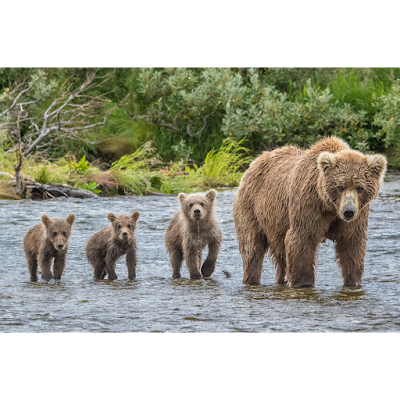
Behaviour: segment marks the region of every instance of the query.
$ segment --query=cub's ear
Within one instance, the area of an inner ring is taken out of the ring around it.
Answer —
[[[387,161],[385,156],[378,154],[374,154],[376,155],[367,155],[367,160],[368,166],[373,173],[380,177],[382,176],[383,178],[383,175],[386,169]]]
[[[110,221],[112,223],[116,220],[116,216],[112,213],[109,213],[107,216],[107,217]]]
[[[205,193],[205,197],[210,201],[213,201],[217,195],[217,194],[216,190],[212,189],[211,189]]]
[[[70,214],[67,218],[66,220],[70,226],[72,226],[75,220],[75,216],[74,214]]]
[[[318,167],[321,171],[325,173],[326,172],[330,169],[332,169],[335,167],[336,163],[335,157],[333,153],[327,152],[321,152],[318,158]]]
[[[178,196],[179,201],[182,203],[187,197],[187,195],[183,193],[179,193]]]
[[[45,214],[43,214],[41,220],[43,224],[46,228],[50,225],[51,221],[49,217]]]
[[[132,214],[132,218],[135,223],[138,219],[140,215],[141,214],[137,211],[136,211]]]

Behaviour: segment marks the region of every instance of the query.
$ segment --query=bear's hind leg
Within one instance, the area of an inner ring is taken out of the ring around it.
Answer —
[[[94,279],[104,279],[104,278],[106,274],[106,268],[105,263],[99,262],[98,263],[94,265]]]
[[[239,248],[242,256],[244,272],[243,283],[251,285],[259,285],[261,280],[264,256],[268,248],[267,238],[263,233],[258,233],[252,242],[248,241],[246,242],[247,249],[239,242]]]
[[[284,253],[279,252],[275,250],[276,251],[271,251],[271,259],[275,267],[276,271],[276,282],[279,284],[283,284],[285,283],[286,271],[286,254]]]

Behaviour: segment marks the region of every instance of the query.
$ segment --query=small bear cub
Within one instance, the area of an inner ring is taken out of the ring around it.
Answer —
[[[203,194],[193,194],[187,195],[183,193],[178,194],[178,198],[181,204],[181,209],[172,219],[166,231],[165,241],[173,271],[172,278],[181,278],[180,270],[183,260],[185,260],[190,274],[191,279],[200,279],[203,277],[210,277],[214,271],[217,258],[220,248],[222,240],[222,233],[214,212],[214,200],[217,194],[216,190],[212,189]],[[209,251],[208,255],[202,266],[202,252],[208,244]]]
[[[115,272],[116,266],[116,262],[124,255],[126,255],[126,262],[128,270],[128,278],[132,279],[136,278],[136,268],[137,262],[135,230],[140,213],[136,210],[131,216],[125,215],[116,216],[110,212],[107,217],[112,224],[98,232],[90,238],[86,246],[86,256],[89,263],[93,266],[95,279],[104,279],[107,274],[109,280],[114,280],[118,278]]]
[[[37,267],[40,266],[42,277],[47,282],[53,279],[60,280],[65,267],[68,248],[68,241],[71,234],[72,226],[75,220],[75,215],[71,214],[66,218],[54,218],[50,219],[45,213],[41,219],[42,223],[40,223],[31,228],[26,234],[23,241],[24,249],[30,274],[30,282],[37,282]],[[54,257],[53,273],[54,277],[51,271],[51,265]]]

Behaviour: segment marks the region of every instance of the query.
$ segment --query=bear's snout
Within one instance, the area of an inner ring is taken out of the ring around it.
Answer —
[[[195,218],[200,218],[201,216],[201,210],[197,208],[198,209],[194,209],[193,214]]]
[[[57,245],[57,247],[59,250],[63,249],[64,245],[60,243]]]
[[[343,214],[346,220],[350,220],[354,217],[355,213],[356,212],[352,209],[347,209],[345,210],[344,210]]]
[[[125,230],[122,234],[124,238],[126,238],[128,234]]]

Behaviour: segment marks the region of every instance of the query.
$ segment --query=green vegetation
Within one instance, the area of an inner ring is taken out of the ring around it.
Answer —
[[[400,68],[199,68],[99,69],[70,68],[64,69],[14,68],[10,69],[0,68],[0,172],[14,173],[19,145],[24,152],[41,131],[47,110],[55,99],[61,105],[86,82],[82,93],[61,112],[52,116],[52,133],[22,159],[21,174],[42,183],[65,183],[106,195],[134,193],[140,195],[150,191],[169,193],[188,192],[216,187],[237,185],[249,162],[261,152],[289,143],[305,148],[326,135],[336,135],[346,140],[354,148],[364,152],[381,152],[387,154],[390,167],[400,168]],[[18,86],[29,89],[17,100],[24,103],[22,114],[18,107],[6,113],[1,113],[12,105],[18,93],[12,91]],[[59,127],[69,128],[62,135]]]

